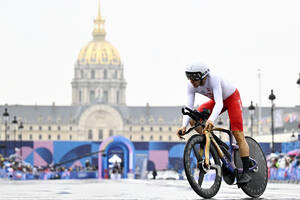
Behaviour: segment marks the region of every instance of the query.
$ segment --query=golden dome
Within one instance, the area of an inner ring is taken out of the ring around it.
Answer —
[[[99,0],[98,7],[98,13],[97,17],[94,21],[93,40],[80,50],[80,52],[77,61],[78,64],[104,64],[119,65],[121,64],[120,57],[118,50],[111,44],[105,40],[106,33],[104,27],[104,21],[101,16],[100,7],[100,2]]]
[[[112,45],[108,42],[104,40],[96,40],[94,39],[93,41],[89,42],[86,46],[81,49],[78,58],[78,64],[105,64],[120,65],[121,61],[120,60],[120,56],[118,50]]]

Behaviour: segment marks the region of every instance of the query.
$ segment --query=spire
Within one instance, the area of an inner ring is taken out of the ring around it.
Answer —
[[[98,12],[97,17],[94,21],[94,22],[93,39],[96,40],[104,40],[105,38],[106,33],[104,27],[105,20],[103,18],[102,20],[101,13],[100,4],[100,0],[98,0]]]

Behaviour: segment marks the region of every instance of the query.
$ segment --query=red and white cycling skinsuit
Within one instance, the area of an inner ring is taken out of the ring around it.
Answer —
[[[201,112],[205,108],[210,110],[211,114],[208,120],[214,122],[217,118],[219,114],[227,110],[229,116],[231,128],[232,131],[243,131],[242,103],[240,97],[239,91],[231,84],[227,81],[211,73],[208,76],[204,86],[200,86],[195,89],[189,80],[187,87],[187,104],[186,106],[192,109],[194,108],[195,93],[199,93],[206,96],[212,100],[206,102],[199,106],[197,110]],[[191,117],[184,115],[183,118],[183,126],[187,126]]]

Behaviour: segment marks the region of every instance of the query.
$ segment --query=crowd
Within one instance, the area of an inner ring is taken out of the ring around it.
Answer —
[[[282,153],[274,154],[276,153],[272,153],[267,156],[267,162],[269,179],[272,180],[285,180],[300,181],[300,154],[295,154],[291,155]]]
[[[20,179],[24,180],[31,179],[51,179],[72,178],[76,178],[81,171],[81,177],[84,178],[84,176],[91,176],[91,174],[86,172],[94,172],[98,170],[97,166],[92,166],[89,160],[85,160],[85,166],[76,166],[67,168],[64,166],[53,165],[41,166],[34,166],[22,160],[18,154],[13,154],[7,158],[4,158],[0,153],[0,178]]]
[[[86,160],[84,166],[76,166],[67,168],[63,165],[33,166],[31,164],[24,161],[17,154],[13,154],[7,158],[4,158],[0,153],[0,178],[7,178],[27,180],[28,179],[58,179],[81,178],[96,178],[96,171],[98,170],[96,166],[92,166],[89,160]],[[300,152],[295,154],[273,153],[267,155],[268,176],[270,180],[293,180],[300,181]],[[116,162],[112,164],[112,165],[109,171],[109,176],[106,178],[116,179],[120,179],[123,172],[123,168],[122,163]],[[92,174],[87,172],[94,172]]]

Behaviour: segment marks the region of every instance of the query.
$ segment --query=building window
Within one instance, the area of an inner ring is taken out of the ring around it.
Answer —
[[[132,140],[132,135],[130,135],[130,140]]]
[[[49,125],[48,130],[51,131],[51,126],[50,127]]]
[[[90,90],[90,102],[93,102],[95,99],[95,91],[94,90]]]
[[[115,79],[119,78],[118,77],[118,73],[119,72],[115,71],[114,76]]]
[[[72,131],[72,126],[71,127],[70,125],[69,130]]]
[[[33,138],[32,134],[30,134],[29,137],[30,140],[34,139]]]
[[[19,141],[20,140],[22,140],[22,135],[20,133],[18,136]]]
[[[43,135],[39,134],[39,140],[42,140],[42,136]]]
[[[108,102],[108,91],[104,91],[103,94],[103,103],[107,104]]]
[[[69,135],[69,140],[72,140],[72,135]]]
[[[150,131],[153,131],[153,127],[150,127]]]
[[[91,70],[91,78],[94,79],[95,77],[95,71],[93,70]]]
[[[172,136],[169,136],[169,141],[173,140],[172,139]]]
[[[142,134],[141,136],[141,140],[143,141],[144,140],[144,136]]]
[[[60,131],[61,129],[60,125],[59,127],[58,125],[57,130]]]
[[[130,126],[129,129],[129,131],[132,131],[132,126]]]
[[[58,141],[59,139],[60,141],[61,137],[58,133],[57,138]]]
[[[103,78],[106,79],[107,79],[107,70],[104,70],[103,74]]]
[[[92,129],[88,130],[88,139],[91,140],[93,139],[92,130],[90,130]]]
[[[48,140],[51,140],[51,135],[49,134],[48,136]]]
[[[117,104],[120,104],[120,93],[121,92],[117,91],[116,96],[116,100]]]
[[[30,125],[29,130],[32,131],[33,129],[32,125],[31,127]]]
[[[79,91],[79,96],[78,94],[79,98],[78,96],[79,102],[80,104],[82,100],[82,93],[83,92]]]
[[[81,73],[81,78],[84,78],[84,71],[82,69],[80,73]]]
[[[143,132],[144,131],[144,127],[141,127],[141,131]]]
[[[41,131],[42,130],[42,126],[39,126],[39,130]]]
[[[168,128],[170,132],[172,131],[172,127],[170,127]]]
[[[162,131],[163,130],[162,127],[159,127],[159,131]]]
[[[160,134],[159,139],[161,141],[163,139],[161,135]]]
[[[103,131],[104,130],[100,129],[98,131],[98,139],[101,140],[103,139]]]
[[[110,129],[109,132],[109,136],[113,136],[113,130]]]
[[[151,140],[153,140],[153,136],[151,134],[150,139]]]

